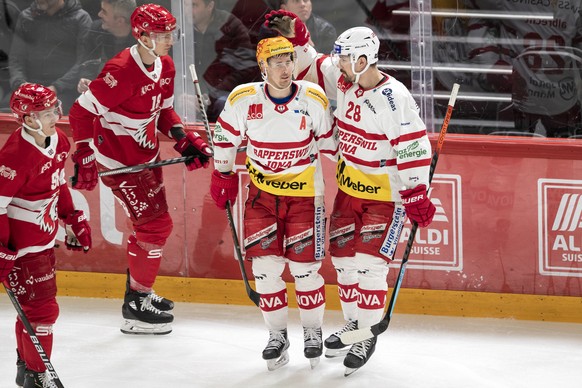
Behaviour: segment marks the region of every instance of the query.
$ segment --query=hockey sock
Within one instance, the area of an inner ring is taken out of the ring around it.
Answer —
[[[144,243],[139,241],[131,234],[128,240],[127,254],[130,273],[130,288],[140,292],[150,292],[154,283],[161,263],[162,253],[162,247],[154,244]]]

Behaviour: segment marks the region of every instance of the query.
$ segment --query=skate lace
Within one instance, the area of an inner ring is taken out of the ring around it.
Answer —
[[[372,342],[372,339],[368,339],[361,342],[355,343],[352,347],[349,352],[354,355],[363,360],[367,358],[368,351],[371,346]]]
[[[304,328],[304,345],[307,347],[318,347],[322,344],[322,340],[321,329],[317,328]]]
[[[267,349],[271,348],[275,348],[276,349],[285,344],[286,343],[286,339],[284,333],[280,331],[270,331],[270,337],[267,345]]]
[[[164,298],[158,295],[152,290],[152,291],[149,295],[150,299],[155,302],[160,303],[161,303],[163,299]]]
[[[152,300],[151,295],[153,294],[148,294],[148,296],[144,297],[141,301],[140,311],[146,311],[151,312],[155,314],[160,314],[163,312],[152,305]]]
[[[351,321],[351,320],[347,322],[344,327],[335,333],[333,334],[337,337],[340,338],[341,335],[346,332],[353,331],[357,329],[357,321]]]

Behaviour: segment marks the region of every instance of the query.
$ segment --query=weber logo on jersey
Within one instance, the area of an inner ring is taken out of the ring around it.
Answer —
[[[542,179],[538,179],[538,201],[541,205],[538,212],[539,248],[538,257],[540,273],[544,275],[572,277],[582,277],[582,180]]]

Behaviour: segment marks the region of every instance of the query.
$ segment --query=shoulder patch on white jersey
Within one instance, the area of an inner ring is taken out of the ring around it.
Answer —
[[[328,108],[329,102],[325,94],[315,88],[307,87],[306,90],[306,95],[317,101],[323,106],[324,110]]]
[[[254,86],[248,86],[243,88],[235,90],[231,93],[228,99],[230,105],[232,106],[236,101],[245,96],[252,95],[256,94],[256,90]]]

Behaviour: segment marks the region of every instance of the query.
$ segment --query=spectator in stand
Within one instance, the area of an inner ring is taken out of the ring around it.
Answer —
[[[92,21],[88,13],[82,9],[78,0],[35,0],[29,7],[23,10],[18,19],[9,56],[10,85],[13,90],[25,83],[39,83],[45,85],[56,93],[63,104],[63,109],[66,114],[78,94],[76,89],[78,78],[76,66],[80,58],[81,48],[87,37]]]
[[[136,0],[101,0],[101,9],[98,14],[99,20],[94,21],[92,25],[86,42],[83,46],[83,52],[81,56],[82,63],[78,66],[80,79],[77,86],[77,91],[81,93],[87,90],[89,82],[96,77],[105,63],[115,55],[125,48],[133,45],[135,40],[131,33],[130,17],[136,6]]]
[[[310,33],[313,45],[319,52],[328,53],[332,51],[335,40],[337,36],[336,30],[334,26],[326,20],[312,12],[312,0],[282,0],[281,2],[280,9],[289,11],[297,15],[306,25]]]
[[[265,35],[261,35],[262,26],[264,21],[264,16],[268,13],[278,8],[281,0],[238,0],[231,9],[231,13],[241,21],[248,30],[248,32],[254,48],[261,39],[268,37],[276,36],[278,34]]]
[[[196,70],[201,78],[200,85],[207,105],[206,109],[209,120],[215,121],[222,110],[228,94],[238,85],[250,82],[259,77],[254,55],[254,49],[247,29],[238,18],[226,11],[216,8],[216,2],[212,0],[192,0],[192,14],[194,29],[194,42]]]
[[[9,106],[8,102],[10,97],[10,91],[8,67],[8,53],[9,53],[13,35],[20,10],[14,2],[10,0],[1,0],[0,3],[0,110],[4,109],[9,112]]]

